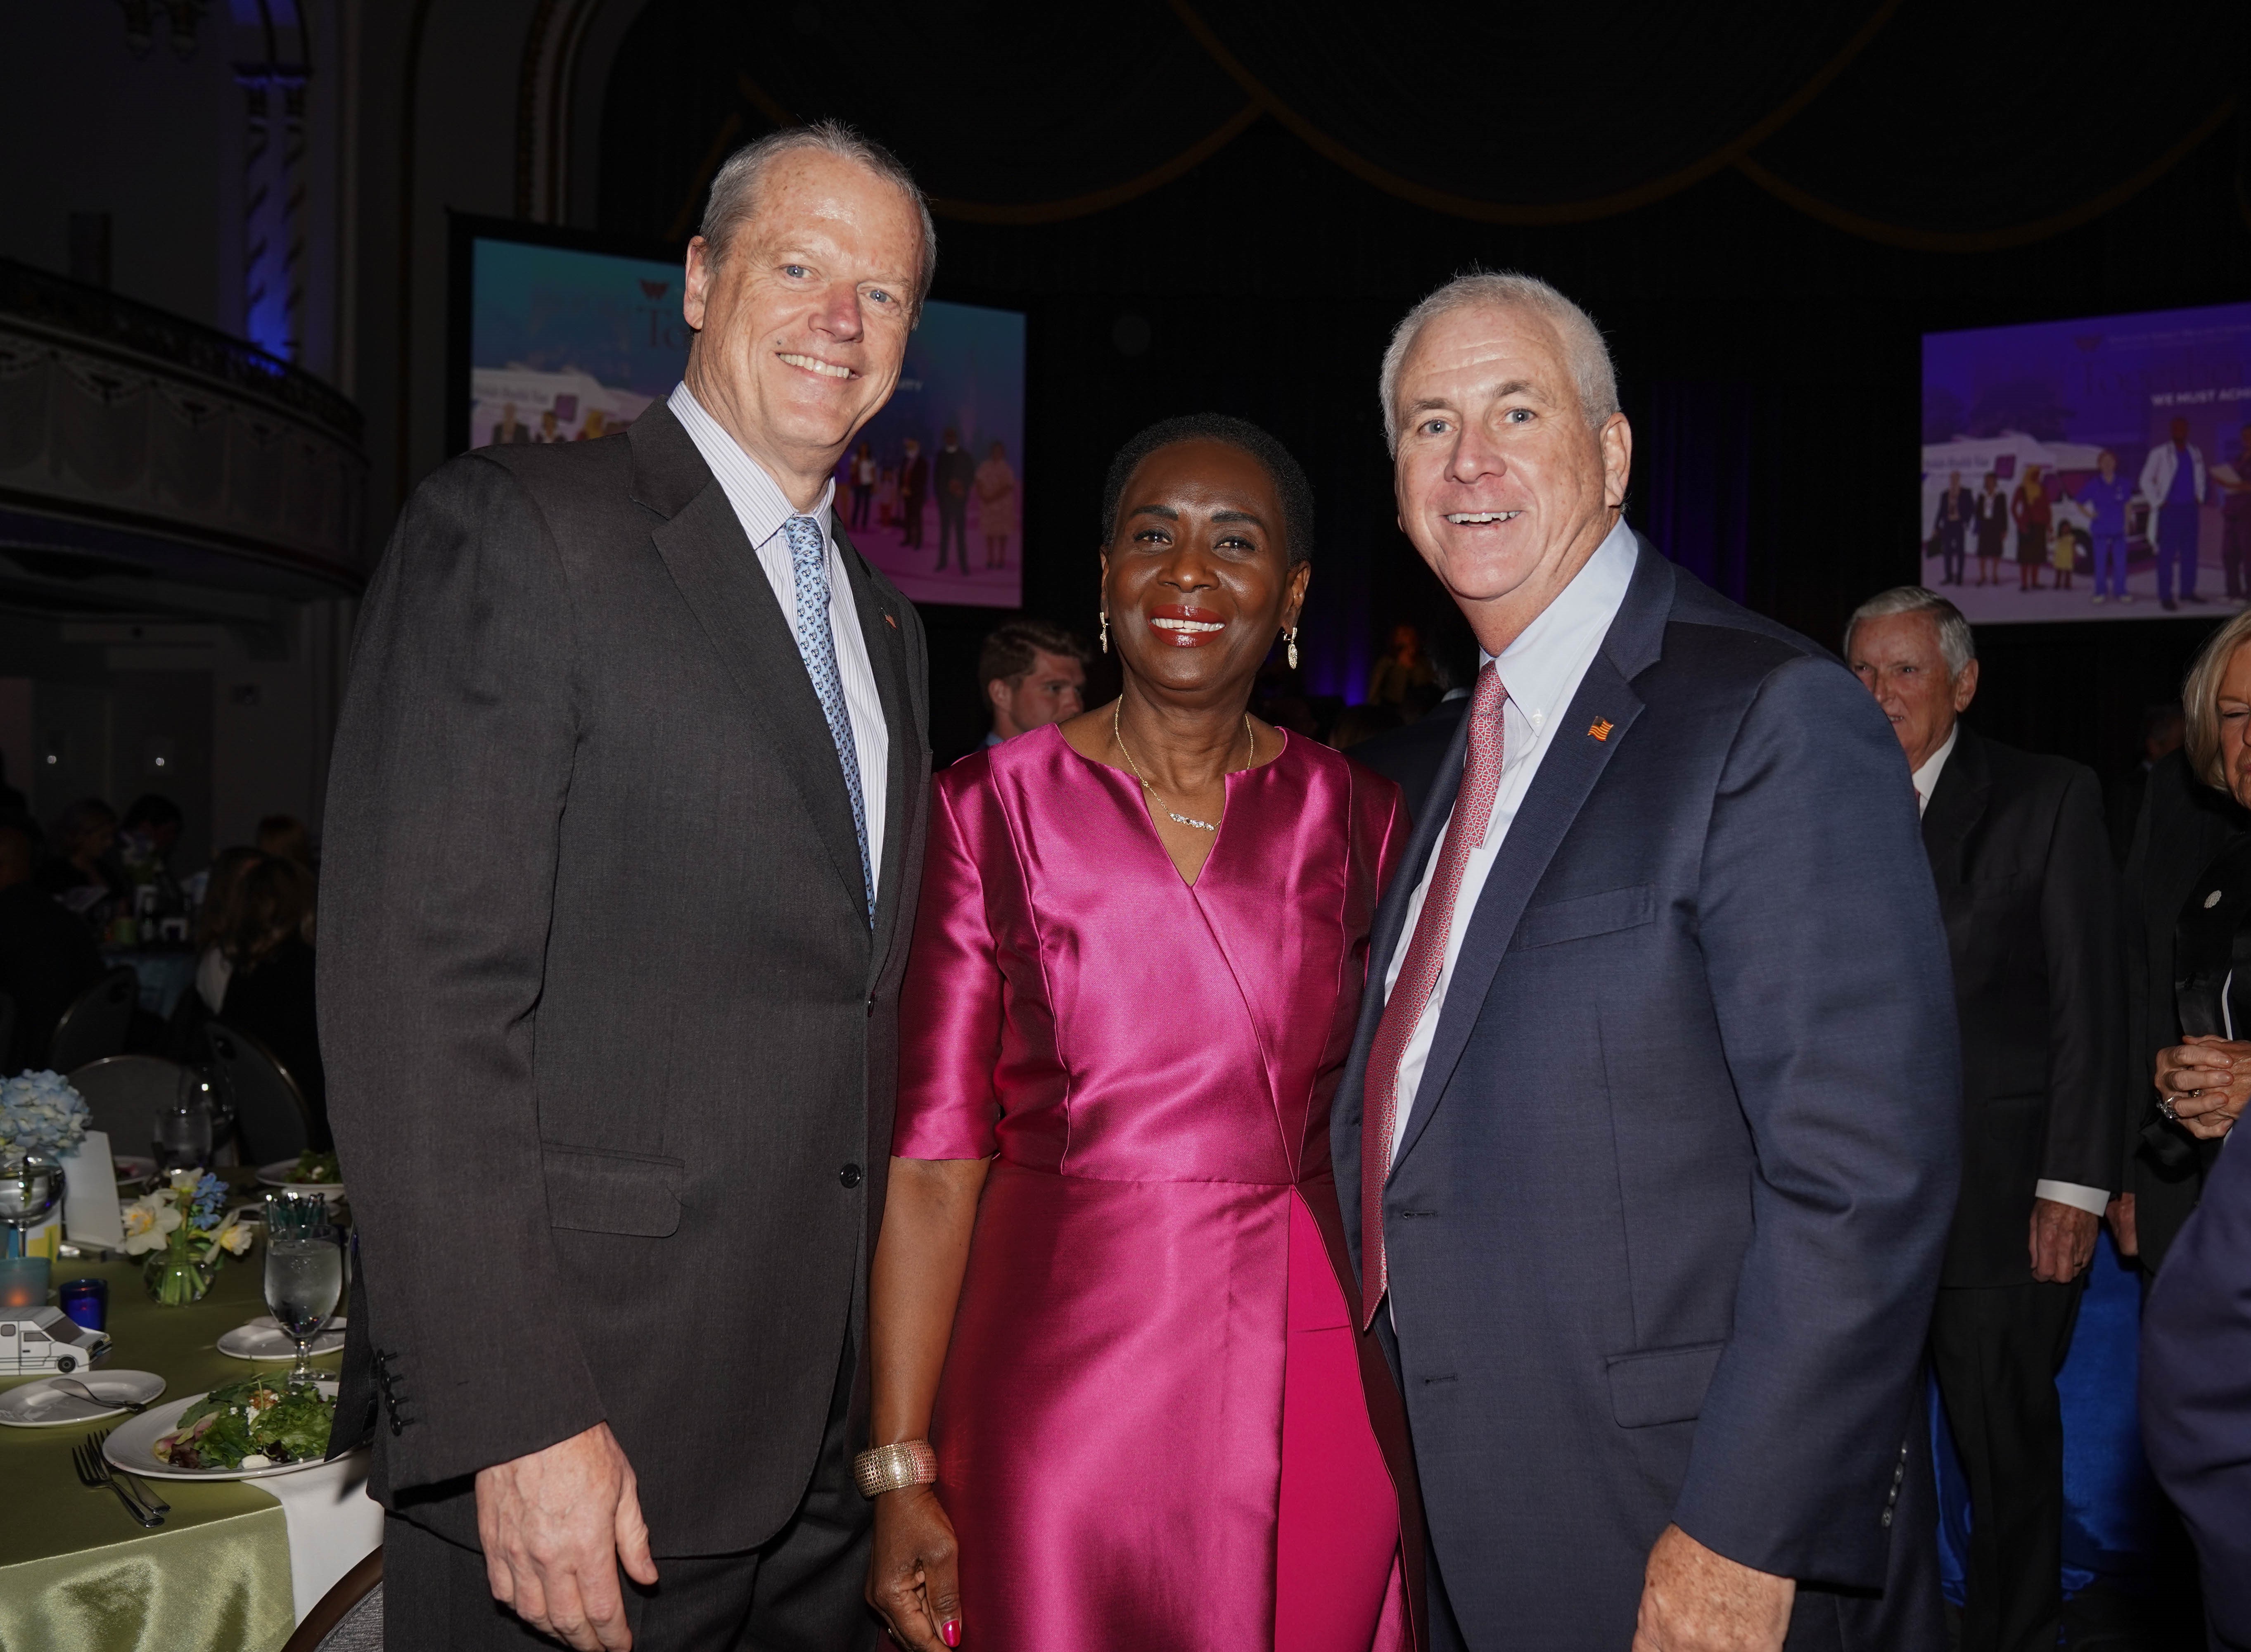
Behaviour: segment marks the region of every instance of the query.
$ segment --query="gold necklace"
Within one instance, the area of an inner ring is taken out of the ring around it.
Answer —
[[[1132,770],[1153,802],[1174,822],[1216,834],[1218,823],[1207,822],[1176,812],[1163,800],[1139,769],[1122,739],[1122,694],[1113,705],[1113,738]],[[1247,711],[1243,716],[1247,746],[1246,769],[1255,762],[1255,732]]]

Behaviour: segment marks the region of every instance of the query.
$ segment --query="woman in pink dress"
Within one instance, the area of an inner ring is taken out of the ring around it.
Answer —
[[[873,1441],[862,1483],[877,1500],[869,1597],[902,1646],[1000,1652],[1281,1648],[1285,1652],[1401,1652],[1421,1642],[1423,1536],[1401,1402],[1373,1336],[1361,1336],[1328,1153],[1328,1107],[1354,1031],[1372,913],[1408,830],[1394,785],[1245,713],[1255,674],[1279,635],[1293,635],[1309,573],[1312,503],[1302,472],[1272,438],[1242,421],[1206,415],[1153,427],[1119,453],[1105,490],[1102,591],[1105,634],[1125,669],[1119,701],[968,758],[937,777],[923,895],[904,996],[896,1155],[872,1280]]]

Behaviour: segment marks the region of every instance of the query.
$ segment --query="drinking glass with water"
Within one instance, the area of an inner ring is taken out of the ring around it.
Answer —
[[[154,1126],[152,1152],[161,1172],[205,1167],[212,1153],[213,1120],[206,1093],[193,1069],[184,1069],[172,1104],[157,1111]]]
[[[277,1323],[295,1346],[296,1356],[287,1379],[289,1384],[311,1383],[317,1375],[310,1365],[310,1347],[337,1308],[344,1281],[343,1251],[324,1199],[278,1192],[265,1200],[267,1248],[264,1281],[266,1301]]]

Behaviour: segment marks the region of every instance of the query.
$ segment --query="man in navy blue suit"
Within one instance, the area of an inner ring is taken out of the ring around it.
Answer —
[[[2213,1646],[2226,1652],[2251,1652],[2251,1147],[2221,1151],[2196,1210],[2181,1230],[2150,1291],[2142,1326],[2141,1422],[2151,1465],[2196,1542]]]
[[[1698,585],[1622,524],[1632,444],[1600,332],[1576,305],[1531,278],[1479,274],[1442,288],[1402,322],[1382,373],[1401,524],[1477,631],[1484,659],[1468,710],[1375,927],[1368,999],[1333,1118],[1337,1180],[1362,1293],[1406,1395],[1432,1541],[1432,1646],[1568,1652],[1742,1652],[1778,1648],[1911,1652],[1941,1644],[1921,1352],[1957,1195],[1961,1085],[1947,950],[1905,762],[1882,715],[1832,656]]]

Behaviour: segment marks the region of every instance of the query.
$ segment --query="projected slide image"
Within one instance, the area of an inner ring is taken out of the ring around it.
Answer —
[[[2251,303],[1924,336],[1922,364],[1922,582],[1947,593],[1974,623],[2152,617],[2240,607],[2251,599]]]
[[[1022,605],[1025,321],[1021,313],[932,301],[912,336],[896,394],[858,435],[838,466],[835,518],[852,543],[913,601],[1013,607]],[[681,315],[682,268],[665,262],[479,235],[473,245],[468,424],[469,446],[585,441],[625,429],[681,380],[693,336]]]

